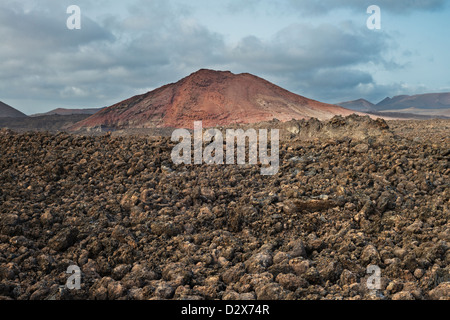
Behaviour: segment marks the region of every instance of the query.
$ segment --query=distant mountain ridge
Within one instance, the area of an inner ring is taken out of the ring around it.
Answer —
[[[420,115],[425,116],[435,116],[450,117],[450,92],[446,92],[442,93],[432,93],[413,95],[399,95],[391,98],[387,97],[375,105],[369,101],[362,99],[337,103],[337,105],[353,110],[363,112],[376,113],[380,112],[386,114],[392,113]]]
[[[82,114],[87,115],[92,115],[103,109],[104,108],[96,108],[78,109],[58,108],[45,113],[42,113],[34,114],[31,116],[35,117],[39,116],[56,115],[64,115],[62,116],[71,115],[78,115]]]
[[[410,95],[402,95],[396,96],[392,98],[387,97],[376,105],[376,109],[379,111],[386,110],[392,110],[410,108],[427,109],[431,109],[450,108],[450,92],[445,93],[431,93],[408,96]]]
[[[373,111],[375,105],[369,101],[364,99],[360,99],[356,100],[344,102],[343,102],[336,104],[342,107],[347,108],[352,110],[364,112]]]
[[[3,118],[11,117],[12,118],[22,117],[26,117],[28,116],[18,110],[0,101],[0,117]]]

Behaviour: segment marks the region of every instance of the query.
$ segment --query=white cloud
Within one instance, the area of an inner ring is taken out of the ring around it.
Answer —
[[[377,96],[389,91],[390,87],[377,84],[366,65],[376,68],[392,70],[399,67],[397,62],[385,57],[385,53],[393,47],[393,41],[387,33],[371,33],[364,25],[358,26],[348,21],[332,24],[321,21],[314,24],[300,23],[276,26],[281,29],[264,38],[253,35],[243,36],[238,43],[227,43],[225,36],[204,25],[192,13],[198,1],[185,4],[160,0],[138,0],[131,3],[121,3],[121,12],[116,5],[111,11],[102,12],[102,6],[108,6],[110,1],[103,0],[94,4],[85,0],[77,1],[82,9],[82,30],[72,32],[66,28],[66,14],[64,6],[72,3],[68,0],[20,1],[6,0],[0,4],[0,71],[0,100],[14,101],[33,101],[27,113],[40,112],[63,106],[94,107],[109,105],[138,93],[138,88],[153,88],[175,81],[200,68],[209,68],[239,72],[251,72],[295,92],[320,100],[338,101],[349,94],[366,94]],[[328,11],[334,8],[357,8],[356,1],[299,1],[294,2],[284,1],[284,8],[314,11],[324,5]],[[261,1],[225,1],[219,5],[229,12],[246,12],[251,19],[252,8],[260,8]],[[442,5],[442,1],[413,1],[410,10],[422,10],[436,8]],[[408,1],[379,1],[379,4],[398,12]],[[267,8],[275,8],[271,3]],[[37,106],[38,110],[30,110]]]

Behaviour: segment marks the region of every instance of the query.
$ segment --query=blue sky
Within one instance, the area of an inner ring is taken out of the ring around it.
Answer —
[[[3,0],[0,4],[0,100],[28,114],[43,112],[56,108],[90,108],[107,106],[132,96],[178,80],[201,68],[253,73],[298,94],[325,102],[333,103],[361,98],[365,98],[375,103],[388,96],[450,91],[449,60],[450,6],[446,0],[405,0],[389,1],[325,0],[319,1],[297,0],[209,0],[173,1],[150,0],[115,1],[111,0],[89,1],[85,0]],[[67,7],[74,4],[81,8],[81,30],[67,30]],[[368,5],[378,5],[381,9],[381,30],[369,30],[365,24],[370,15],[366,12]]]

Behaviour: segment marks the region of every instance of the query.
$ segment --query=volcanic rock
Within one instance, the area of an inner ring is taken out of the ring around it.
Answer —
[[[41,132],[16,133],[10,130],[0,130],[0,299],[54,299],[58,300],[115,299],[325,299],[329,300],[392,299],[448,299],[450,275],[449,224],[450,206],[450,123],[442,120],[419,122],[387,122],[389,129],[384,130],[382,121],[373,133],[392,132],[389,139],[372,139],[370,131],[366,131],[365,141],[349,138],[330,139],[325,137],[308,139],[295,138],[280,141],[280,166],[277,175],[262,176],[257,165],[176,165],[169,161],[174,144],[170,138],[108,134],[96,136]],[[359,127],[361,133],[377,120],[351,116],[331,122],[310,121],[317,128],[340,130]],[[381,269],[381,288],[375,296],[367,286],[367,266],[375,264]],[[80,291],[64,287],[69,277],[67,267],[77,265],[82,271]],[[161,171],[161,166],[171,167],[171,173]]]

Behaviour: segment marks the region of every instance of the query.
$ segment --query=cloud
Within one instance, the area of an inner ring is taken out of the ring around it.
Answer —
[[[0,47],[0,98],[8,100],[25,97],[33,100],[33,105],[49,104],[47,110],[62,105],[49,105],[58,103],[76,104],[80,107],[95,107],[110,104],[144,90],[160,86],[197,68],[220,61],[225,50],[221,36],[210,31],[185,15],[180,14],[164,1],[151,1],[152,5],[139,10],[139,2],[134,6],[129,6],[129,13],[122,17],[113,15],[98,23],[83,14],[81,30],[67,30],[66,21],[68,16],[60,5],[57,14],[37,8],[29,9],[14,2],[15,6],[9,7],[0,6],[0,35],[4,44]],[[30,105],[29,113],[35,112]]]
[[[70,30],[66,28],[66,8],[72,1],[41,0],[38,5],[32,0],[6,0],[0,6],[0,71],[0,100],[7,101],[25,99],[34,101],[25,111],[29,113],[41,112],[57,107],[99,107],[112,104],[129,97],[177,80],[201,68],[249,72],[273,82],[287,89],[314,99],[332,102],[347,100],[361,96],[377,98],[390,90],[394,92],[402,86],[394,84],[390,87],[378,84],[369,70],[380,69],[394,70],[403,66],[387,57],[390,50],[395,49],[395,40],[386,32],[372,32],[363,25],[356,25],[349,21],[285,24],[271,36],[259,37],[252,35],[241,38],[237,43],[228,43],[224,35],[213,31],[192,14],[195,10],[194,4],[156,0],[138,0],[128,3],[123,2],[110,10],[100,10],[111,2],[103,0],[91,5],[87,0],[77,1],[82,8],[82,30]],[[299,1],[283,1],[285,7],[314,12],[328,12],[336,8],[359,8],[356,1]],[[243,10],[251,17],[252,10],[268,10],[276,5],[272,2],[267,6],[262,6],[266,1],[235,1],[224,1],[218,6],[229,12],[239,12]],[[409,10],[429,10],[442,6],[442,1],[423,1],[410,1]],[[407,1],[378,1],[380,5],[400,13]]]
[[[293,24],[281,30],[268,40],[263,40],[253,36],[244,38],[234,47],[229,49],[228,57],[233,69],[251,72],[264,77],[294,92],[317,99],[333,100],[344,93],[355,92],[369,86],[377,86],[367,66],[382,68],[388,67],[392,69],[402,67],[394,61],[384,58],[385,52],[389,51],[392,46],[392,40],[387,34],[373,33],[363,27],[358,27],[349,22],[344,22],[337,25],[325,24],[314,26],[303,24]]]
[[[13,9],[2,6],[0,8],[0,38],[10,46],[14,45],[16,48],[41,51],[46,50],[68,50],[78,46],[87,44],[94,41],[109,40],[113,40],[112,34],[98,25],[88,17],[83,17],[83,28],[78,32],[72,32],[66,28],[66,20],[68,16],[64,10],[57,14],[39,10],[28,11]]]
[[[64,98],[68,96],[68,88],[72,88],[73,96],[79,97],[82,90],[76,86],[79,81],[74,75],[75,70],[80,71],[87,70],[95,65],[95,69],[102,66],[99,51],[94,49],[107,46],[115,42],[115,37],[108,31],[92,20],[87,16],[83,17],[81,30],[73,31],[66,29],[67,12],[58,5],[55,13],[41,8],[27,8],[27,3],[19,7],[16,2],[7,7],[8,3],[0,5],[0,36],[2,43],[0,50],[0,94],[3,99],[25,98],[35,100],[35,104],[39,104],[39,100]],[[93,90],[86,90],[84,95],[86,96]]]
[[[334,0],[288,0],[284,2],[277,3],[279,9],[286,10],[296,10],[304,15],[324,15],[334,10],[347,9],[364,12],[371,5],[378,5],[382,10],[398,14],[408,14],[415,11],[434,11],[444,8],[446,4],[445,0],[376,0],[378,1],[368,0],[363,1],[359,0],[342,0],[338,1]],[[237,10],[238,6],[236,4],[232,9]],[[259,2],[266,2],[263,0]]]

